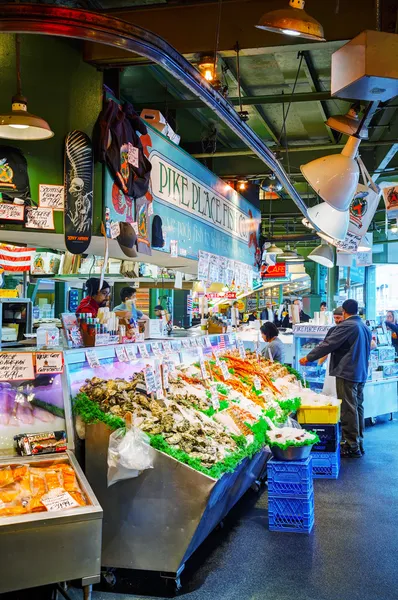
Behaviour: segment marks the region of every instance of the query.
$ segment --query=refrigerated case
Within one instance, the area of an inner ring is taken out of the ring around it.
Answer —
[[[0,555],[8,558],[0,563],[0,594],[13,591],[70,580],[80,580],[87,596],[87,587],[100,580],[100,562],[102,522],[102,510],[74,456],[74,437],[70,401],[64,402],[65,374],[59,373],[37,374],[35,365],[36,353],[18,350],[18,352],[0,352]],[[14,447],[14,436],[24,433],[42,433],[52,431],[67,431],[67,447],[58,453],[27,456],[18,456]],[[54,503],[54,495],[60,494],[60,504]],[[17,363],[21,366],[16,370]]]
[[[304,357],[321,342],[322,342],[331,326],[323,326],[308,324],[299,324],[293,326],[294,345],[294,368],[299,371],[312,390],[318,391],[322,390],[326,374],[327,365],[327,361],[320,365],[316,362],[309,363],[304,366],[300,365],[300,359]]]

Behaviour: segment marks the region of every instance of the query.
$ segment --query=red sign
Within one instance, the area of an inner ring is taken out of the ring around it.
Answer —
[[[286,277],[286,263],[277,263],[274,265],[263,265],[261,268],[261,275],[262,279],[267,279],[282,278]]]
[[[232,300],[236,299],[236,292],[221,292],[217,293],[210,293],[206,294],[206,298],[211,299],[220,299],[222,298]]]

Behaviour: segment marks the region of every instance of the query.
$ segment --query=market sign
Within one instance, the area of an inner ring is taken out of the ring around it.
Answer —
[[[221,299],[221,298],[229,300],[235,300],[237,295],[236,292],[219,292],[217,293],[208,293],[206,294],[206,298],[211,299]]]
[[[261,275],[262,279],[280,279],[287,278],[286,267],[286,263],[282,262],[274,265],[263,265],[261,268]]]
[[[164,247],[156,250],[169,253],[174,247],[174,255],[198,260],[200,250],[253,266],[257,240],[257,233],[261,218],[260,211],[203,165],[175,144],[148,125],[148,133],[140,137],[145,154],[152,164],[151,185],[146,197],[147,201],[152,201],[153,214],[160,216],[162,223],[162,230],[165,241]],[[106,168],[104,187],[105,208],[111,222],[115,221],[136,222],[136,218],[133,200],[127,197],[121,199],[119,192],[113,193],[114,182],[109,172]]]

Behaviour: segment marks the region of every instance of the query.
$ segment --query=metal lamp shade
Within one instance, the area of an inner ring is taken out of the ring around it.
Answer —
[[[267,253],[270,254],[272,254],[279,255],[283,253],[283,250],[274,244],[273,244],[267,249]]]
[[[307,256],[312,260],[328,268],[332,268],[334,265],[334,249],[330,246],[323,243],[316,248]]]
[[[342,211],[348,210],[355,193],[359,180],[360,170],[357,162],[355,158],[360,142],[359,138],[350,137],[346,145],[341,154],[332,155],[319,158],[301,166],[300,169],[306,180],[321,198],[337,210]]]
[[[305,12],[304,8],[305,0],[290,0],[289,4],[289,8],[276,10],[265,13],[261,18],[256,27],[265,30],[276,33],[300,37],[320,41],[325,41],[323,28],[321,24]]]
[[[340,241],[344,241],[348,230],[350,217],[348,210],[344,212],[337,210],[325,202],[308,209],[308,217],[312,224],[321,231],[331,238]]]
[[[350,109],[346,115],[340,115],[332,116],[327,119],[326,124],[328,126],[332,129],[346,135],[351,136],[356,135],[361,121],[360,120],[358,114],[354,109]],[[362,139],[367,139],[369,134],[367,127],[363,127],[358,135]]]
[[[0,138],[15,140],[39,140],[48,139],[54,136],[54,133],[47,122],[40,117],[32,114],[25,110],[15,110],[13,104],[13,110],[9,114],[0,115]]]

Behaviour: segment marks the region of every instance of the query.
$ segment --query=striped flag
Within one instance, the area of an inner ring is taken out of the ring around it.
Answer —
[[[187,313],[192,313],[193,303],[193,299],[191,295],[188,295],[187,300]]]
[[[32,258],[35,252],[35,248],[18,247],[4,244],[0,244],[0,265],[5,271],[14,272],[22,272],[30,270]]]

